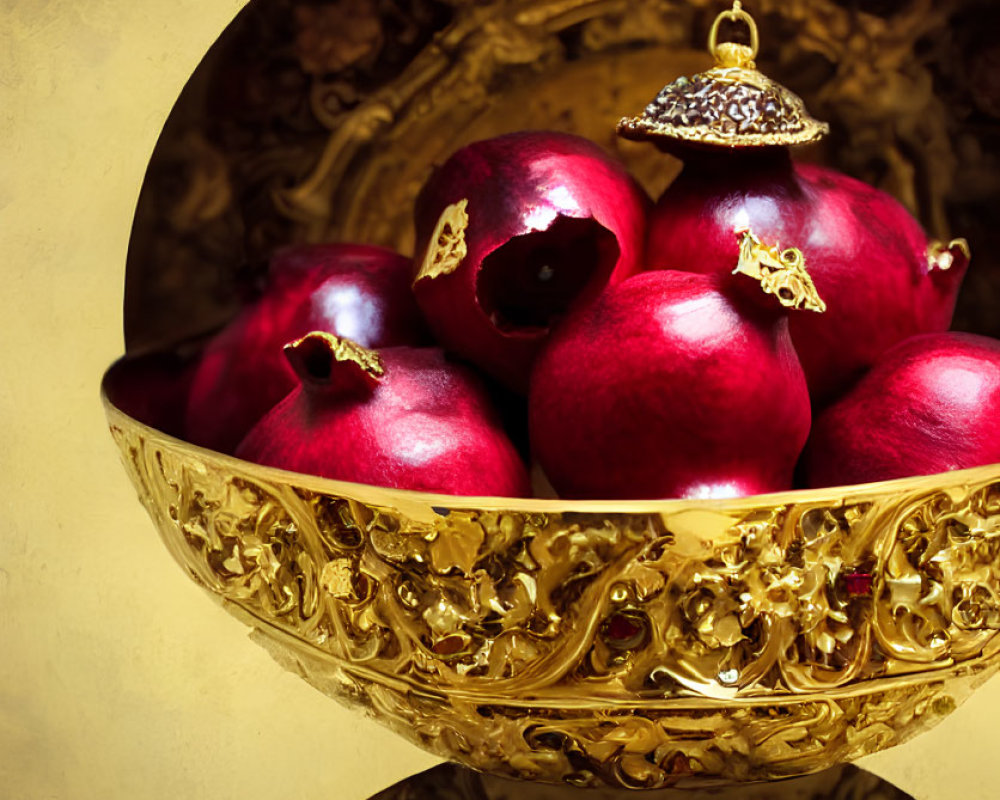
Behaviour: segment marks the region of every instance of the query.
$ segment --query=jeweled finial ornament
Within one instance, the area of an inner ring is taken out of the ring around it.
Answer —
[[[801,98],[756,70],[755,64],[759,43],[756,23],[737,0],[731,9],[723,12],[715,19],[709,35],[708,48],[715,60],[714,68],[689,78],[681,77],[664,87],[640,116],[622,118],[616,129],[624,139],[649,140],[664,143],[677,141],[714,146],[737,147],[786,146],[817,141],[829,131],[829,126],[812,118],[808,113]],[[745,24],[749,32],[749,45],[728,41],[718,42],[719,28],[724,20]]]

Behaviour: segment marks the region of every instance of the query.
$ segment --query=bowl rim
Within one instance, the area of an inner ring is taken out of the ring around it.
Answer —
[[[789,490],[730,498],[696,498],[596,499],[585,500],[444,494],[359,483],[322,477],[259,464],[193,444],[138,420],[117,406],[111,398],[111,382],[116,372],[146,353],[122,355],[106,369],[101,379],[100,396],[110,427],[120,422],[175,451],[186,452],[204,462],[211,461],[236,472],[326,495],[347,497],[375,505],[388,505],[423,517],[428,507],[441,516],[454,511],[499,511],[529,514],[566,513],[622,515],[672,513],[702,509],[734,514],[751,513],[765,506],[773,508],[789,505],[849,505],[899,492],[942,491],[950,487],[987,483],[992,475],[1000,480],[1000,462],[927,475],[918,475],[866,483]]]

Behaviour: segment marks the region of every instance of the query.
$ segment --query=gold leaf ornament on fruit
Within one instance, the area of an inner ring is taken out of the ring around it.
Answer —
[[[454,272],[468,253],[465,238],[465,232],[469,223],[469,216],[467,211],[468,199],[463,199],[446,207],[442,212],[437,222],[414,283],[426,278],[431,279]]]
[[[748,228],[741,228],[735,231],[740,240],[739,260],[732,274],[744,274],[759,281],[763,291],[776,297],[782,305],[790,308],[811,310],[821,313],[826,310],[826,304],[819,295],[811,278],[806,270],[804,254],[795,247],[782,250],[779,245],[767,246]]]

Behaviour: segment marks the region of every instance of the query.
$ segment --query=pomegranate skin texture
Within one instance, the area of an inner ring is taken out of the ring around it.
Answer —
[[[973,334],[950,332],[915,336],[891,348],[847,395],[818,415],[803,458],[807,484],[814,487],[861,483],[936,473],[1000,462],[1000,341]]]
[[[428,344],[430,336],[408,286],[411,261],[392,251],[375,246],[348,244],[297,245],[278,251],[272,259],[268,287],[262,297],[246,307],[207,344],[194,376],[185,414],[185,435],[189,442],[230,454],[249,428],[298,383],[282,352],[283,345],[316,329],[349,337],[366,347]]]
[[[404,489],[468,496],[529,496],[530,483],[526,468],[503,430],[478,379],[468,369],[447,361],[440,348],[387,348],[376,352],[329,334],[314,332],[289,345],[286,353],[302,383],[255,425],[236,450],[237,457],[274,467],[341,480]]]
[[[723,273],[731,269],[738,254],[734,230],[749,228],[767,244],[798,248],[805,257],[807,268],[829,310],[821,315],[795,315],[789,318],[791,333],[815,402],[821,405],[846,389],[890,346],[915,334],[946,330],[950,324],[956,297],[969,260],[965,242],[956,242],[948,249],[935,249],[916,220],[891,196],[859,181],[826,168],[810,165],[793,165],[785,148],[772,148],[763,153],[691,154],[678,179],[666,190],[651,215],[647,251],[649,267]]]
[[[593,304],[571,315],[555,333],[535,364],[529,398],[529,422],[533,454],[560,496],[568,498],[608,498],[727,497],[779,491],[791,487],[793,469],[808,435],[811,414],[806,382],[789,336],[785,311],[747,277],[727,277],[664,270],[639,274],[604,292]],[[760,299],[729,287],[744,280]]]
[[[439,342],[515,390],[525,393],[531,363],[554,323],[574,305],[590,301],[604,288],[640,270],[650,200],[622,166],[587,139],[562,133],[525,131],[476,142],[456,152],[430,176],[415,204],[416,250],[414,289],[417,300]]]

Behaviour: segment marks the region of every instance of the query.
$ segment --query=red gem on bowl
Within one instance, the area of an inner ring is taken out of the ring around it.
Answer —
[[[616,650],[630,650],[639,648],[646,643],[648,630],[648,621],[642,612],[631,611],[620,611],[613,614],[603,623],[601,630],[602,637],[607,646]]]
[[[871,574],[856,572],[847,574],[844,577],[846,586],[849,596],[853,597],[871,595],[872,591],[873,578]]]
[[[460,635],[451,635],[439,640],[432,645],[431,649],[436,655],[445,656],[453,656],[459,654],[464,650],[466,643],[465,639]]]

